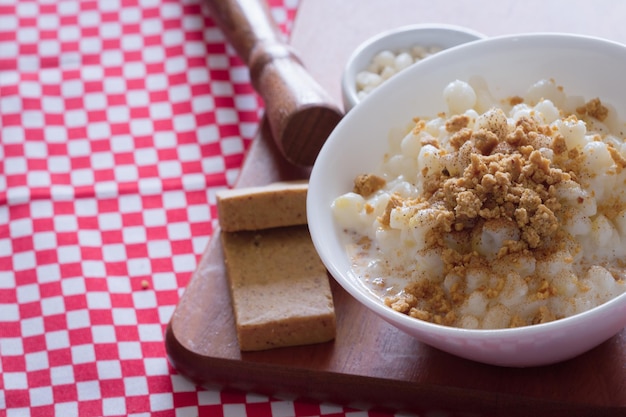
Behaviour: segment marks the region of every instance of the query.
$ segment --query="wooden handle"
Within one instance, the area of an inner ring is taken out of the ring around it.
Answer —
[[[324,142],[344,114],[333,102],[331,98],[306,70],[296,53],[286,42],[282,34],[272,19],[267,4],[261,0],[207,0],[212,17],[241,58],[249,68],[252,84],[263,100],[266,114],[272,134],[283,156],[294,165],[312,166]]]

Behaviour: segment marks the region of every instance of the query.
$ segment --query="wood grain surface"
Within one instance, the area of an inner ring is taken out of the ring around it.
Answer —
[[[550,366],[522,369],[489,366],[458,358],[420,343],[368,312],[331,280],[337,313],[337,339],[333,342],[315,345],[242,354],[238,347],[218,231],[212,238],[168,326],[165,342],[170,361],[181,373],[201,384],[223,386],[289,398],[306,398],[369,408],[421,412],[443,411],[466,415],[553,416],[626,415],[626,330],[595,349],[572,360]],[[353,48],[365,38],[381,30],[403,24],[441,22],[465,25],[488,35],[534,31],[567,31],[626,40],[626,27],[617,24],[626,11],[626,2],[600,1],[530,1],[522,2],[389,0],[384,2],[351,0],[302,0],[292,37],[292,43],[309,69],[338,101],[338,82],[343,63]],[[282,158],[265,123],[260,129],[247,157],[238,183],[240,187],[267,184],[274,181],[308,178],[309,170],[291,165]]]

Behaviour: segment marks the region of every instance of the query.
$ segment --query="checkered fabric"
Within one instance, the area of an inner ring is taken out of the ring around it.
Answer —
[[[258,124],[262,104],[250,85],[247,70],[215,26],[202,0],[0,0],[0,416],[277,416],[361,416],[369,413],[330,405],[292,402],[237,392],[209,390],[194,386],[167,363],[163,338],[165,327],[212,233],[216,218],[215,191],[233,185]],[[272,14],[283,30],[289,32],[299,0],[271,0]]]

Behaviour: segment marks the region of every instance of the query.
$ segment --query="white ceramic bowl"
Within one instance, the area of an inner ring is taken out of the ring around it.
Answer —
[[[356,82],[357,74],[368,67],[376,54],[385,50],[389,50],[395,53],[403,49],[408,49],[417,44],[428,48],[435,47],[445,49],[472,41],[484,38],[483,34],[460,26],[437,24],[417,24],[401,27],[383,32],[370,38],[361,44],[351,55],[345,65],[341,80],[342,96],[345,110],[348,111],[360,101],[357,92]]]
[[[351,262],[344,249],[342,233],[335,224],[331,210],[331,203],[336,197],[351,190],[355,175],[372,171],[379,166],[387,145],[387,135],[391,129],[404,125],[416,115],[434,115],[446,109],[442,94],[444,87],[454,79],[467,80],[477,74],[486,80],[494,96],[503,98],[524,93],[529,86],[542,79],[553,78],[570,95],[581,95],[587,99],[598,97],[615,108],[623,120],[626,115],[626,83],[622,82],[626,69],[626,46],[594,38],[562,34],[530,34],[486,39],[455,47],[439,53],[407,69],[388,81],[347,114],[332,133],[320,152],[311,173],[307,204],[308,220],[313,242],[328,270],[343,288],[366,307],[390,323],[426,344],[465,358],[496,365],[520,367],[554,363],[574,357],[596,346],[619,332],[626,324],[626,294],[581,314],[548,323],[512,329],[484,330],[469,330],[442,326],[414,319],[391,310],[369,294],[351,268]]]

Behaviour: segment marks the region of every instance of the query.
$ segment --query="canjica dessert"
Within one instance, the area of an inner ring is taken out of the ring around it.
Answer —
[[[348,238],[347,247],[355,272],[374,295],[391,308],[414,318],[440,324],[471,329],[491,329],[532,325],[567,317],[604,303],[626,290],[626,143],[615,111],[597,98],[569,97],[554,80],[540,80],[523,95],[495,100],[486,85],[478,80],[465,81],[455,80],[442,91],[448,111],[431,118],[416,118],[402,134],[390,137],[389,147],[378,169],[355,177],[354,190],[335,199],[332,207],[336,220]]]

